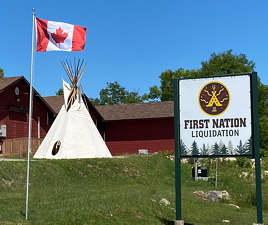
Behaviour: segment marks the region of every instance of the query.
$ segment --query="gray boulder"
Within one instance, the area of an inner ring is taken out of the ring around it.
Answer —
[[[207,199],[214,202],[221,200],[219,199],[224,199],[228,200],[230,199],[230,195],[229,194],[226,190],[222,191],[218,191],[214,190],[215,191],[208,191],[207,194]]]
[[[161,205],[165,206],[170,205],[170,203],[167,199],[163,198],[162,198],[159,203]]]

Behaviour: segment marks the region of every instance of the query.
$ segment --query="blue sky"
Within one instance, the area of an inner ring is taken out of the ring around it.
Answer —
[[[268,1],[262,0],[257,1],[249,0],[226,0],[222,1],[206,0],[111,0],[41,1],[35,0],[19,1],[1,1],[1,12],[0,16],[1,28],[0,67],[4,69],[5,77],[23,75],[30,81],[31,34],[32,24],[32,8],[36,8],[36,16],[47,20],[60,21],[83,26],[87,28],[87,38],[85,50],[81,52],[57,52],[35,53],[34,80],[33,85],[42,96],[52,96],[62,86],[62,78],[68,79],[60,63],[63,59],[84,58],[87,64],[86,72],[81,80],[84,92],[90,97],[94,98],[98,96],[100,90],[105,87],[107,82],[117,81],[128,90],[137,91],[141,94],[148,92],[149,87],[160,84],[159,74],[168,69],[176,70],[180,67],[187,69],[196,69],[201,67],[201,61],[208,60],[213,51],[217,53],[232,49],[235,54],[244,53],[248,58],[256,63],[256,70],[264,84],[268,84]]]

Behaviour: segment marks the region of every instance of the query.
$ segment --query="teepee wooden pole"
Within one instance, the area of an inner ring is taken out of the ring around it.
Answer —
[[[84,64],[84,60],[78,59],[78,61],[77,62],[74,58],[73,66],[71,62],[67,60],[64,62],[62,62],[62,65],[70,80],[72,85],[71,88],[70,93],[67,99],[67,105],[66,110],[68,111],[71,107],[77,98],[78,92],[79,94],[78,87],[79,89],[78,84],[85,70],[86,64]]]

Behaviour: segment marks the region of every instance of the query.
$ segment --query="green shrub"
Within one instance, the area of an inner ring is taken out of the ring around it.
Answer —
[[[240,167],[252,168],[251,167],[251,163],[250,159],[246,158],[247,157],[238,157],[236,161],[236,164]]]
[[[266,153],[265,149],[261,149],[260,152],[260,157],[263,158],[267,155],[267,151]]]
[[[169,157],[174,154],[172,153],[175,151],[171,150],[165,150],[158,153],[164,157]]]
[[[256,195],[255,191],[250,191],[246,196],[245,201],[249,204],[253,206],[256,206],[257,205],[256,200]]]

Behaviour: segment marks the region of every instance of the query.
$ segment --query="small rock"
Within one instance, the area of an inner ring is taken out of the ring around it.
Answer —
[[[208,201],[209,200],[215,202],[219,201],[219,197],[217,192],[215,191],[209,191],[207,194]]]
[[[222,220],[223,223],[230,223],[230,220]]]
[[[230,206],[234,207],[238,209],[239,209],[241,208],[237,205],[233,204],[227,204]]]
[[[247,178],[249,174],[248,172],[242,172],[239,177],[242,177]]]
[[[222,192],[222,198],[228,200],[230,200],[230,196],[228,192],[225,190],[220,192]]]
[[[234,157],[232,157],[228,158],[230,157],[224,159],[227,161],[235,161],[238,160]]]
[[[155,199],[151,199],[152,202],[156,202],[156,200]]]
[[[167,156],[165,157],[170,160],[174,160],[174,156],[172,155]]]
[[[9,180],[2,178],[2,181],[5,185],[10,186],[14,183],[14,180]]]
[[[198,197],[205,198],[206,196],[205,192],[203,191],[196,191],[192,193]]]
[[[170,205],[170,203],[167,199],[163,198],[162,198],[159,203],[161,205],[165,206]]]
[[[268,171],[265,170],[264,172],[264,176],[268,176]]]

